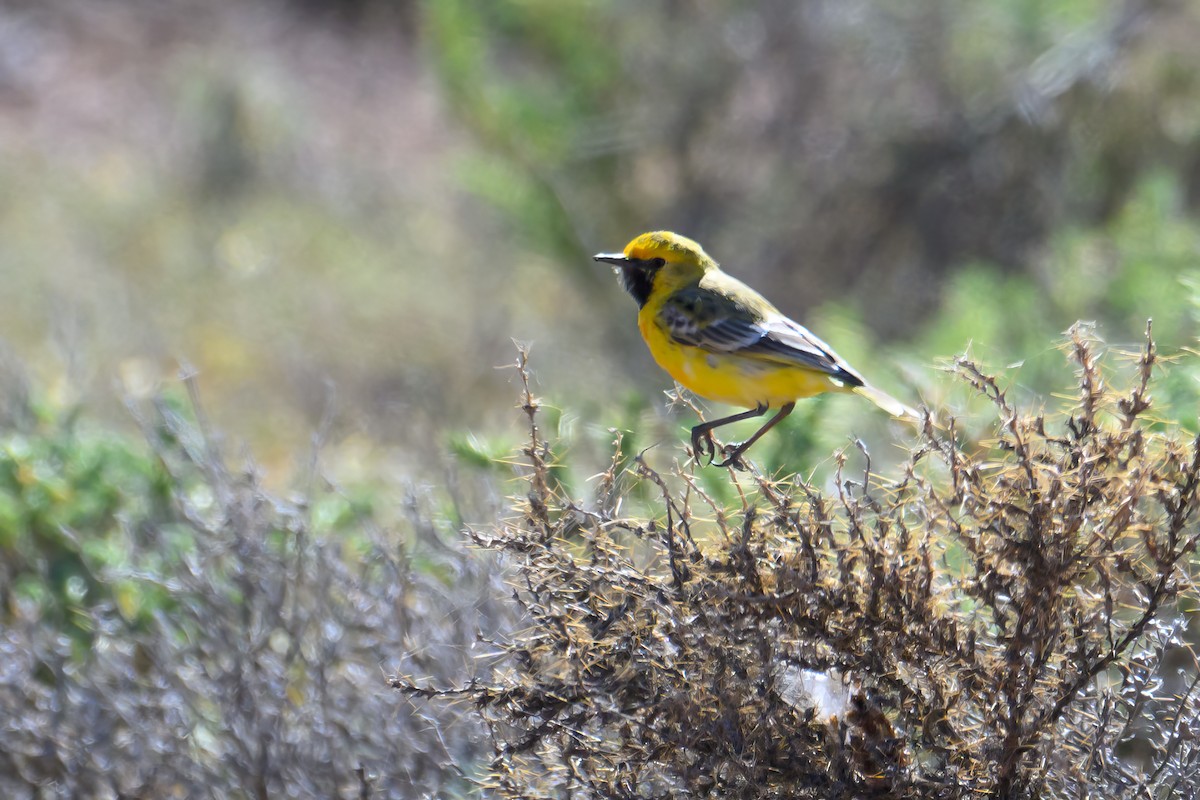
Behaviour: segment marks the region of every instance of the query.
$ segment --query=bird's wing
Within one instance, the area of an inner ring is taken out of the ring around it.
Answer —
[[[863,386],[863,380],[841,360],[831,348],[802,326],[778,312],[763,301],[764,309],[755,309],[727,293],[700,286],[678,290],[666,299],[658,315],[659,323],[675,342],[700,348],[714,354],[735,355],[798,366],[826,373],[850,387]]]

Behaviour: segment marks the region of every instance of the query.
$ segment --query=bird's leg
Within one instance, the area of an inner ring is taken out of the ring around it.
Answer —
[[[779,412],[767,422],[755,433],[748,439],[740,444],[726,446],[722,452],[726,459],[722,462],[714,465],[720,467],[732,466],[736,469],[746,469],[741,460],[741,455],[764,434],[794,410],[795,402],[789,402],[780,408]],[[765,412],[765,406],[761,412]],[[710,458],[710,464],[714,462]]]
[[[711,431],[724,425],[755,417],[762,416],[768,409],[768,405],[760,403],[756,408],[743,412],[703,423],[692,428],[691,439],[694,457],[698,461],[707,455],[710,465],[717,454]],[[751,442],[764,431],[760,431],[749,441]],[[774,423],[768,423],[767,428]]]

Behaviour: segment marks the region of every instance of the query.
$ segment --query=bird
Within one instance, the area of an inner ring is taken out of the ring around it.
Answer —
[[[621,253],[596,253],[593,260],[613,265],[623,287],[638,302],[638,328],[656,363],[682,385],[703,398],[749,410],[701,423],[691,429],[692,451],[698,462],[705,457],[715,466],[746,469],[742,457],[746,450],[793,411],[797,400],[828,392],[852,392],[867,398],[890,415],[916,423],[922,418],[915,410],[873,386],[813,333],[781,312],[761,294],[728,273],[693,240],[669,231],[654,231],[636,236]],[[719,455],[711,432],[724,425],[765,415],[774,408],[776,413],[743,443],[723,446]]]

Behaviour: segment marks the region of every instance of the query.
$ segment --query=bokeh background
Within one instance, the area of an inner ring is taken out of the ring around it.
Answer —
[[[13,797],[86,796],[464,796],[491,751],[474,722],[402,701],[385,687],[384,671],[426,676],[432,686],[460,686],[482,671],[478,640],[514,624],[501,574],[462,545],[461,530],[501,519],[526,427],[513,340],[529,344],[541,424],[566,494],[592,492],[620,431],[626,457],[647,448],[652,463],[681,462],[693,412],[667,400],[670,385],[637,338],[634,304],[590,254],[618,249],[641,231],[670,228],[699,240],[717,260],[812,328],[882,389],[961,419],[964,447],[995,434],[946,365],[965,351],[996,373],[1021,410],[1053,409],[1072,382],[1061,333],[1082,319],[1116,352],[1140,347],[1150,317],[1162,355],[1183,362],[1155,384],[1155,414],[1195,432],[1200,384],[1194,358],[1200,318],[1200,10],[1195,0],[651,0],[0,0],[0,694],[0,793]],[[858,397],[823,397],[806,402],[751,453],[762,467],[828,482],[839,450],[861,437],[881,471],[903,454],[907,433]],[[735,493],[724,471],[701,469],[698,480],[718,503]]]
[[[1041,358],[1058,368],[1053,338],[1077,319],[1092,319],[1110,343],[1136,343],[1149,316],[1167,350],[1194,342],[1200,227],[1200,7],[1183,0],[1013,2],[649,2],[298,0],[294,2],[6,2],[0,9],[0,272],[5,300],[0,339],[41,388],[66,404],[81,400],[120,422],[125,400],[175,385],[181,364],[196,372],[218,429],[251,446],[273,480],[284,482],[323,418],[346,466],[388,464],[398,475],[453,447],[505,448],[512,415],[512,338],[531,343],[540,389],[585,426],[637,428],[642,414],[661,415],[666,382],[635,337],[632,303],[588,255],[618,248],[640,231],[667,227],[698,238],[717,259],[816,330],[877,382],[903,397],[942,403],[938,361],[967,350],[997,365],[1025,364],[1016,382],[1038,391]],[[851,400],[797,423],[829,431],[829,444],[882,424]]]

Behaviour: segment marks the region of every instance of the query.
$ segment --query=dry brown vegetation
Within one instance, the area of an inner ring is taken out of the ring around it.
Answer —
[[[865,448],[845,452],[828,492],[791,477],[739,476],[740,507],[720,508],[698,487],[692,465],[659,473],[639,458],[625,471],[619,456],[600,478],[594,503],[573,499],[554,487],[548,468],[555,458],[538,427],[537,401],[526,388],[528,490],[507,520],[494,531],[471,533],[477,544],[503,554],[513,567],[512,592],[526,623],[495,646],[495,667],[464,687],[396,676],[392,684],[411,697],[470,703],[487,725],[495,750],[483,785],[489,795],[509,797],[774,797],[863,798],[1195,797],[1200,763],[1200,696],[1180,598],[1194,598],[1200,443],[1150,416],[1153,379],[1162,365],[1149,333],[1125,387],[1109,385],[1116,364],[1081,327],[1065,343],[1079,381],[1069,408],[1052,414],[1015,408],[999,379],[966,357],[955,364],[956,373],[991,404],[994,440],[966,444],[953,419],[942,429],[926,423],[898,477],[874,475]],[[842,713],[831,716],[806,699],[798,682],[804,671],[837,675],[844,684]],[[622,501],[637,484],[654,486],[661,501],[647,516],[625,513]]]

